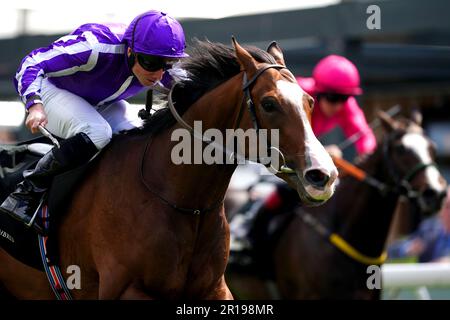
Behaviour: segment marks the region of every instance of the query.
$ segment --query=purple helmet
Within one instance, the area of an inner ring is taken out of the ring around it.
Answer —
[[[185,41],[184,32],[179,22],[165,13],[159,11],[151,10],[136,17],[130,24],[125,32],[123,39],[125,40],[133,52],[172,58],[176,58],[189,57],[184,51],[186,46]]]

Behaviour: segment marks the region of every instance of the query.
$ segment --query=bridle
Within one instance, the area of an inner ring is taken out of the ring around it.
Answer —
[[[385,139],[382,146],[383,160],[387,165],[388,175],[394,178],[394,186],[388,183],[379,180],[369,175],[364,171],[343,159],[332,157],[336,166],[354,178],[376,189],[380,194],[384,196],[391,193],[406,197],[410,201],[418,199],[419,206],[423,209],[425,204],[420,193],[412,188],[411,182],[417,174],[429,167],[436,167],[435,162],[426,163],[420,162],[412,168],[405,174],[402,177],[397,174],[393,165],[389,158],[389,139]],[[304,210],[294,211],[304,222],[312,228],[320,235],[329,241],[332,245],[352,259],[362,264],[369,265],[380,265],[384,263],[387,258],[387,253],[384,251],[379,257],[372,257],[364,255],[350,244],[338,234],[329,230],[326,226],[313,215]]]
[[[421,199],[421,194],[417,191],[411,186],[411,182],[417,174],[429,167],[437,167],[436,163],[432,162],[427,163],[421,162],[418,163],[405,174],[403,176],[399,176],[396,171],[392,163],[389,158],[389,139],[385,139],[383,143],[383,153],[384,161],[387,165],[388,174],[393,178],[394,182],[394,186],[387,186],[386,190],[396,193],[409,199],[410,200],[414,199],[418,199],[420,206],[424,205]]]
[[[246,106],[250,114],[254,129],[259,133],[260,125],[257,117],[255,105],[250,92],[252,86],[260,76],[267,70],[272,68],[278,70],[285,69],[285,66],[277,64],[265,64],[262,68],[258,69],[254,76],[249,81],[246,72],[244,72],[242,89],[244,93],[243,98],[234,129],[237,129],[241,121]],[[193,127],[186,123],[179,114],[174,105],[172,98],[172,94],[177,84],[175,82],[168,95],[168,107],[174,117],[179,124],[190,132],[192,136],[202,141],[207,144],[213,145],[217,149],[222,151],[226,156],[230,158],[234,157],[237,160],[246,161],[246,158],[226,148],[200,133],[195,131]],[[276,173],[294,174],[295,170],[290,168],[286,165],[285,156],[279,148],[270,145],[267,150],[274,150],[278,152],[282,159],[283,163],[279,169],[271,167]],[[256,162],[266,162],[267,158],[258,158]]]
[[[242,89],[244,93],[236,124],[235,129],[239,126],[241,120],[246,106],[249,111],[252,121],[254,129],[258,131],[260,127],[256,113],[255,106],[250,93],[251,86],[255,83],[259,76],[267,70],[272,68],[278,70],[285,69],[285,66],[277,64],[266,64],[263,68],[258,69],[254,76],[249,80],[247,80],[247,75],[244,71]],[[199,139],[204,142],[212,145],[219,150],[223,151],[225,155],[230,157],[234,156],[237,159],[246,160],[245,158],[231,151],[200,133],[194,130],[195,129],[184,121],[176,109],[173,102],[172,94],[178,82],[175,82],[168,94],[168,108],[179,125],[188,130],[193,137]],[[149,191],[159,198],[162,202],[176,210],[184,213],[188,213],[196,215],[212,211],[220,207],[224,203],[224,198],[211,207],[202,209],[181,207],[169,200],[165,198],[153,189],[145,179],[144,174],[144,160],[153,138],[150,138],[147,143],[142,156],[140,170],[140,178],[146,188]],[[277,171],[277,173],[295,173],[294,170],[286,166],[284,155],[278,148],[271,146],[269,149],[278,151],[284,163]]]
[[[408,199],[409,202],[415,200],[422,211],[425,211],[427,207],[425,200],[423,198],[423,193],[415,190],[411,185],[411,181],[422,171],[429,167],[433,167],[437,168],[437,164],[434,162],[420,162],[407,171],[404,175],[400,177],[397,173],[391,161],[389,161],[389,139],[385,139],[383,143],[383,155],[384,161],[387,165],[388,174],[393,178],[394,182],[394,186],[392,186],[387,189],[400,195]]]
[[[383,161],[387,164],[388,176],[392,177],[393,183],[384,182],[370,175],[363,170],[357,167],[351,163],[341,158],[331,157],[337,167],[354,178],[376,189],[380,194],[384,196],[390,193],[401,195],[409,199],[415,199],[420,198],[420,192],[416,191],[411,185],[411,182],[417,174],[429,167],[438,167],[434,162],[427,163],[419,162],[405,174],[403,176],[399,176],[396,171],[389,156],[389,143],[388,139],[385,139],[382,147],[383,157]]]

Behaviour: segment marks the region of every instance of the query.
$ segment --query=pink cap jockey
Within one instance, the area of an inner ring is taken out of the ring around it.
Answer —
[[[316,66],[313,71],[313,77],[309,78],[305,78],[297,77],[297,81],[304,91],[316,98],[324,94],[332,94],[345,97],[348,96],[339,109],[331,115],[327,115],[322,108],[320,98],[312,116],[312,127],[315,134],[319,137],[338,126],[342,129],[347,138],[359,132],[365,133],[355,142],[356,150],[358,154],[363,154],[373,152],[376,147],[376,140],[372,131],[368,125],[364,115],[353,95],[360,95],[361,93],[359,72],[353,63],[344,57],[335,55],[329,55],[321,60]]]

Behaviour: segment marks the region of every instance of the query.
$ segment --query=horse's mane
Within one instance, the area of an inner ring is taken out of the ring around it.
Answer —
[[[203,95],[240,72],[240,66],[235,55],[235,51],[232,47],[219,43],[194,39],[192,47],[188,50],[190,57],[183,59],[181,63],[181,68],[187,72],[187,79],[183,79],[179,81],[172,95],[173,101],[179,113],[182,114]],[[154,112],[151,117],[144,122],[144,126],[139,131],[147,133],[158,133],[174,125],[175,121],[170,111],[166,106]],[[257,62],[276,64],[275,59],[267,52],[256,47],[248,46],[245,48]]]

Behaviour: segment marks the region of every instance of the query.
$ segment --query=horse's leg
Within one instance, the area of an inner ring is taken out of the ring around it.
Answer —
[[[136,283],[131,280],[133,276],[129,274],[126,268],[124,268],[113,259],[104,257],[101,261],[103,267],[99,272],[99,285],[98,300],[114,300],[118,299],[125,300],[150,300],[154,299],[142,290]],[[109,267],[114,265],[114,268]]]
[[[8,292],[4,286],[0,283],[0,301],[16,300],[16,298]]]
[[[0,282],[9,293],[19,299],[56,299],[51,289],[45,274],[16,260],[3,250],[0,247]]]
[[[126,285],[123,285],[128,281],[129,277],[124,273],[119,274],[117,273],[112,273],[105,272],[101,273],[100,272],[99,290],[98,298],[101,300],[110,300],[114,299],[129,300],[154,300],[146,293],[135,284],[134,283]]]
[[[153,300],[154,298],[150,296],[134,285],[129,285],[131,286],[127,287],[120,297],[121,300]]]
[[[210,300],[233,300],[233,296],[227,285],[225,281],[225,277],[223,276],[222,276],[217,285],[211,292],[206,295],[203,299]]]
[[[226,280],[234,295],[236,299],[243,300],[266,300],[273,299],[269,291],[265,282],[260,279],[256,276],[248,274],[241,273],[228,271],[226,275]]]

